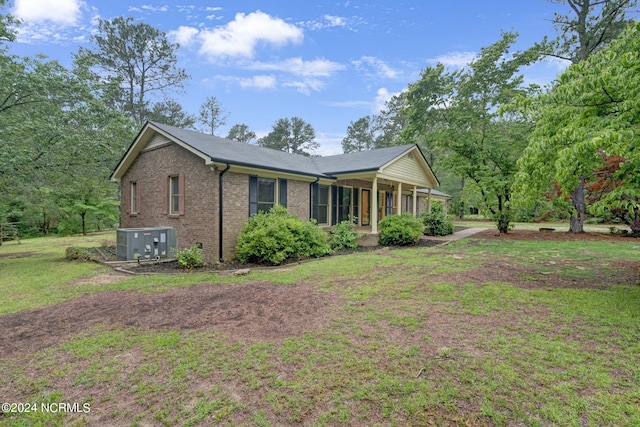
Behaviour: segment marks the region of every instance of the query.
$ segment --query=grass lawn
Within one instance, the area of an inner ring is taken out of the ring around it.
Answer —
[[[332,257],[238,277],[229,274],[193,273],[122,277],[99,264],[62,262],[66,246],[95,246],[115,236],[109,233],[84,237],[23,240],[21,245],[11,242],[0,247],[0,357],[0,401],[17,404],[0,414],[0,425],[141,425],[205,426],[214,424],[260,426],[297,425],[569,425],[640,425],[640,239],[547,241],[470,238],[431,248],[394,249]]]

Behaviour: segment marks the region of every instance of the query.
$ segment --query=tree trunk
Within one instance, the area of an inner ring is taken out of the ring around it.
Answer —
[[[464,214],[465,214],[464,210],[465,206],[464,201],[461,201],[460,204],[460,208],[459,217],[461,220],[464,219]],[[466,179],[462,178],[461,183],[461,188],[462,190],[461,195],[464,191],[464,188],[465,180]]]
[[[576,188],[572,192],[572,202],[575,212],[571,215],[570,222],[570,227],[569,232],[576,233],[584,233],[585,202],[584,193],[584,186],[585,182],[584,175],[580,175],[579,182]]]
[[[81,214],[82,222],[82,233],[85,237],[87,235],[86,224],[86,212],[82,212]]]

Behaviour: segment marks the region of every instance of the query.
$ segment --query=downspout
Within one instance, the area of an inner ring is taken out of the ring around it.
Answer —
[[[313,193],[312,189],[313,185],[318,183],[320,179],[320,177],[317,177],[315,181],[311,183],[310,182],[309,192],[310,190],[310,195],[309,199],[310,203],[309,205],[310,209],[309,214],[310,212],[310,219],[312,218],[313,212]]]
[[[224,262],[223,257],[223,176],[230,168],[230,163],[226,163],[226,168],[219,173],[219,260],[222,264]]]

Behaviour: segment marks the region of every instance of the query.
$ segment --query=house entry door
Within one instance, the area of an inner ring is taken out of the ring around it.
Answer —
[[[361,218],[361,225],[366,226],[370,225],[370,208],[371,210],[370,201],[370,189],[362,189],[362,195]]]

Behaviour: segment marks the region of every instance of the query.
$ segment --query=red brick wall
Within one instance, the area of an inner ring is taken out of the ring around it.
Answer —
[[[249,174],[228,172],[223,175],[223,202],[223,257],[226,262],[235,258],[235,249],[238,235],[249,217]],[[305,221],[309,220],[309,183],[288,179],[287,184],[287,208],[289,213],[296,215],[301,219]]]
[[[308,221],[310,218],[310,183],[307,182],[297,181],[289,179],[287,183],[287,209],[289,213],[296,215],[303,221]]]
[[[123,198],[121,205],[121,227],[128,228],[168,226],[176,229],[178,249],[184,249],[198,243],[202,244],[206,263],[212,263],[220,261],[219,246],[219,170],[212,170],[212,166],[205,165],[204,160],[177,145],[173,144],[140,153],[126,173],[121,182]],[[226,172],[223,176],[223,260],[228,261],[234,259],[238,234],[248,219],[249,211],[249,179],[247,174]],[[309,183],[289,179],[287,185],[287,202],[289,212],[305,220],[309,219]],[[162,183],[170,176],[183,174],[185,181],[185,204],[184,215],[169,215],[166,208],[168,187]],[[127,214],[130,199],[126,197],[131,181],[136,181],[140,199],[139,214]]]
[[[223,236],[223,257],[226,262],[235,258],[235,249],[238,235],[249,217],[249,179],[247,174],[243,174],[231,172],[228,172],[223,175]]]
[[[218,240],[217,236],[218,198],[218,172],[205,165],[204,160],[178,146],[174,144],[140,153],[121,180],[122,195],[126,195],[131,181],[136,181],[140,199],[139,214],[127,214],[129,200],[124,197],[121,204],[121,227],[126,228],[168,226],[176,229],[177,241],[177,249],[184,249],[196,243],[202,243],[206,262],[217,261]],[[166,215],[167,187],[164,183],[170,175],[183,174],[185,182],[184,215]]]

